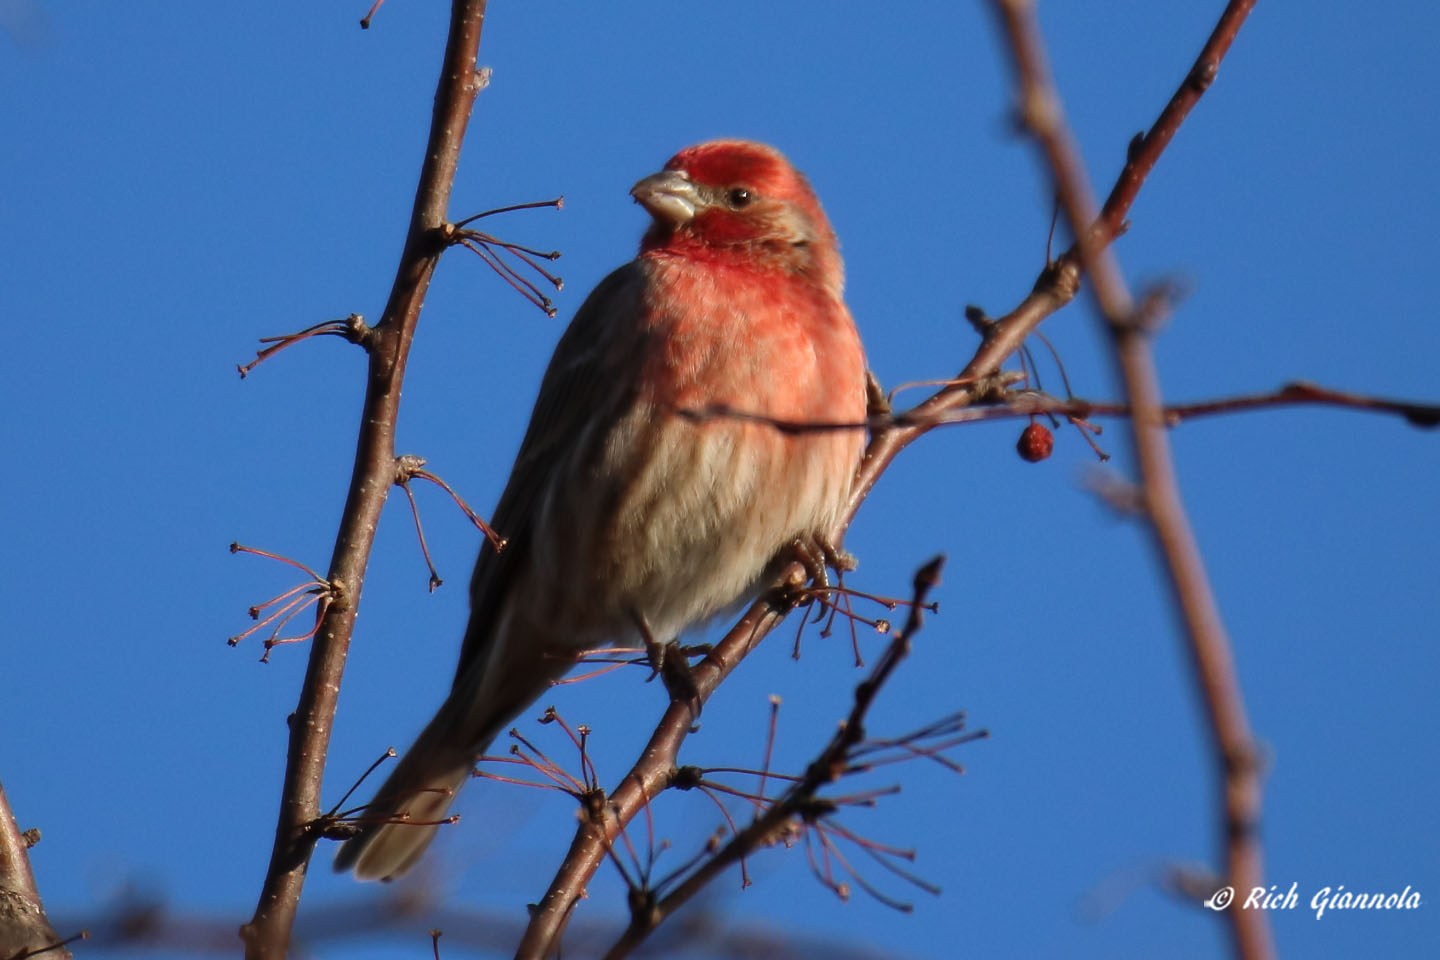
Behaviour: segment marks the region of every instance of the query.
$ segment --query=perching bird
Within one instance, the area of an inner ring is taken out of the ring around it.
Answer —
[[[452,691],[363,814],[361,832],[341,846],[334,865],[363,879],[394,878],[415,864],[479,756],[510,721],[549,688],[586,649],[633,640],[645,630],[662,642],[744,600],[796,542],[828,537],[841,519],[864,442],[862,430],[784,431],[751,418],[678,414],[722,407],[782,422],[861,423],[866,415],[865,360],[857,331],[842,298],[843,269],[834,233],[806,179],[771,146],[722,139],[684,149],[630,192],[654,218],[635,259],[611,273],[587,298],[557,345],[492,524],[509,542],[503,551],[483,545],[471,582],[471,612]]]

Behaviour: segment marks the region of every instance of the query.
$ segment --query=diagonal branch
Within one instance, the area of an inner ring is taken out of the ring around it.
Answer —
[[[1098,217],[1089,220],[1092,229],[1075,234],[1102,249],[1125,230],[1128,213],[1144,182],[1187,115],[1208,88],[1254,0],[1239,0],[1228,5],[1184,80],[1144,136],[1133,141],[1125,163]],[[1078,242],[1041,272],[1030,294],[1012,311],[988,327],[981,347],[957,377],[958,385],[941,390],[911,411],[919,418],[933,418],[943,413],[971,405],[984,396],[985,378],[996,373],[1042,321],[1073,300],[1087,264]],[[879,433],[869,446],[852,498],[852,514],[887,466],[902,449],[929,430],[926,426],[917,426]]]
[[[516,957],[538,959],[552,954],[569,916],[619,830],[671,781],[679,748],[690,731],[692,702],[670,704],[632,770],[622,780],[606,806],[610,814],[602,828],[583,822],[544,897],[535,907]],[[919,418],[932,418],[973,404],[995,392],[1000,368],[1042,321],[1073,299],[1083,271],[1079,254],[1074,247],[1041,273],[1032,291],[1015,309],[989,326],[980,347],[951,386],[945,387],[910,411]],[[1093,234],[1106,243],[1117,234],[1143,181],[1203,89],[1187,90],[1192,85],[1188,76],[1139,147],[1132,151]],[[706,659],[694,669],[695,705],[700,705],[787,613],[789,605],[770,596],[756,601]],[[859,467],[847,513],[831,542],[838,542],[870,490],[900,451],[934,427],[923,424],[876,429]],[[1239,23],[1229,27],[1224,17],[1200,55],[1202,61],[1218,65]],[[805,576],[798,563],[782,573],[780,584]]]
[[[320,797],[327,751],[340,685],[368,560],[381,512],[394,477],[394,433],[406,362],[424,298],[444,245],[442,235],[461,148],[475,98],[483,85],[475,67],[486,7],[486,0],[454,0],[448,39],[435,99],[430,133],[402,256],[383,316],[364,342],[369,358],[367,384],[350,486],[336,539],[328,579],[338,592],[317,629],[298,705],[290,721],[289,747],[274,845],[267,873],[253,919],[240,929],[248,960],[276,960],[285,956],[311,854],[320,832],[314,827],[321,815]]]
[[[1023,122],[1045,156],[1065,217],[1076,231],[1081,261],[1091,277],[1091,290],[1113,341],[1115,361],[1129,401],[1134,452],[1141,472],[1143,505],[1157,552],[1163,560],[1174,602],[1181,615],[1195,674],[1209,718],[1221,783],[1221,846],[1228,865],[1226,885],[1244,891],[1264,886],[1261,849],[1258,834],[1262,794],[1256,751],[1229,642],[1181,497],[1171,458],[1158,379],[1150,344],[1150,318],[1156,303],[1136,307],[1113,255],[1106,248],[1107,238],[1080,228],[1093,220],[1088,177],[1080,161],[1050,77],[1032,0],[993,0],[1013,60]],[[1274,944],[1265,911],[1234,906],[1226,913],[1236,955],[1251,960],[1274,956]],[[1210,43],[1228,46],[1254,0],[1231,0]],[[1213,79],[1218,62],[1202,57],[1186,80],[1200,90]]]
[[[69,960],[71,954],[63,945],[62,939],[50,926],[30,865],[28,851],[38,835],[20,831],[2,785],[0,785],[0,958],[43,956]]]
[[[633,951],[657,926],[692,898],[733,863],[756,850],[777,833],[792,819],[814,805],[818,790],[845,774],[852,752],[865,738],[864,722],[875,697],[909,650],[912,637],[922,627],[926,595],[938,583],[944,557],[936,557],[919,569],[914,576],[913,598],[906,626],[895,635],[868,676],[855,690],[851,713],[801,777],[782,796],[671,892],[647,911],[636,911],[627,930],[605,956],[606,960],[619,960]]]

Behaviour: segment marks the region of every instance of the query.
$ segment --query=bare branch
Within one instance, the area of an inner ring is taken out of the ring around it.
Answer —
[[[993,0],[1015,67],[1022,122],[1046,158],[1065,216],[1076,233],[1081,262],[1091,278],[1091,290],[1114,343],[1116,360],[1130,406],[1133,444],[1142,479],[1141,492],[1154,543],[1165,565],[1174,602],[1182,615],[1192,661],[1214,737],[1222,798],[1221,844],[1228,867],[1227,885],[1242,891],[1263,886],[1262,856],[1258,832],[1262,796],[1255,747],[1228,639],[1179,492],[1170,455],[1161,396],[1144,315],[1155,303],[1135,305],[1104,235],[1085,228],[1095,220],[1087,175],[1079,158],[1050,77],[1032,0]],[[1272,957],[1275,947],[1265,911],[1234,907],[1226,912],[1236,955],[1249,960]],[[1222,54],[1253,4],[1253,0],[1233,0],[1206,48],[1218,45]],[[1197,98],[1213,79],[1219,61],[1202,55],[1187,80]]]
[[[431,128],[403,252],[384,314],[363,342],[369,357],[368,377],[350,486],[326,579],[341,590],[317,626],[299,702],[290,723],[287,763],[270,863],[253,919],[240,929],[248,960],[277,960],[285,956],[311,854],[322,822],[320,799],[326,756],[340,685],[369,556],[380,515],[395,474],[394,431],[409,348],[434,269],[445,244],[442,236],[459,156],[474,101],[484,82],[475,67],[486,7],[485,0],[454,0],[449,34],[433,109]]]
[[[28,852],[37,834],[31,831],[21,832],[10,808],[4,789],[0,784],[0,958],[25,958],[39,956],[68,960],[72,956],[64,945],[70,940],[63,940],[50,925],[31,869]]]
[[[1129,210],[1153,167],[1194,105],[1209,86],[1254,0],[1235,0],[1228,5],[1186,77],[1143,138],[1133,142],[1126,161],[1099,216],[1091,221],[1091,230],[1076,232],[1101,249],[1123,232]],[[985,378],[994,375],[1042,321],[1074,299],[1086,265],[1078,242],[1041,272],[1030,294],[1013,310],[988,325],[980,348],[956,378],[956,385],[942,389],[910,412],[918,418],[930,417],[971,405],[985,397]],[[930,428],[920,418],[912,425],[881,432],[872,438],[852,495],[851,516],[896,455]]]
[[[787,434],[822,433],[849,430],[887,431],[917,429],[927,431],[935,427],[1052,414],[1083,420],[1096,416],[1131,417],[1131,405],[1112,401],[1091,401],[1076,396],[1064,400],[1038,390],[1005,390],[979,405],[925,412],[920,407],[897,414],[873,414],[862,422],[793,421],[744,412],[722,404],[675,411],[679,415],[698,423],[719,418],[764,424]],[[1161,405],[1160,424],[1171,428],[1193,418],[1287,406],[1324,406],[1401,416],[1414,427],[1426,428],[1440,427],[1440,404],[1430,404],[1330,388],[1306,381],[1292,381],[1272,391]]]
[[[839,778],[848,770],[850,754],[865,738],[864,722],[874,700],[902,659],[909,653],[911,637],[923,626],[926,595],[938,583],[944,557],[936,557],[915,573],[913,599],[905,627],[895,635],[867,678],[855,688],[851,713],[798,781],[790,786],[782,796],[665,897],[645,911],[633,914],[631,925],[606,955],[606,960],[618,960],[633,951],[655,928],[732,864],[758,849],[790,820],[816,804],[818,790]]]
[[[1291,406],[1323,406],[1397,415],[1418,428],[1440,427],[1440,406],[1333,389],[1305,381],[1294,381],[1275,390],[1181,403],[1163,404],[1158,413],[1160,426],[1174,427],[1194,418]],[[1124,403],[1093,402],[1078,398],[1063,400],[1036,392],[1022,391],[1008,394],[1004,405],[967,409],[947,416],[943,423],[998,419],[1049,413],[1085,420],[1095,417],[1132,417],[1132,405]]]

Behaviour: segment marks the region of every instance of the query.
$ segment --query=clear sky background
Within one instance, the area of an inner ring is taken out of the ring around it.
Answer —
[[[246,609],[296,582],[279,564],[226,552],[234,539],[325,567],[344,495],[362,387],[361,351],[333,339],[294,347],[239,381],[256,340],[355,312],[378,319],[404,236],[444,37],[446,5],[390,0],[368,33],[355,26],[367,2],[151,4],[0,2],[0,264],[0,432],[11,463],[0,477],[3,635],[0,776],[23,825],[44,830],[34,867],[58,927],[94,926],[126,896],[229,930],[250,916],[270,850],[286,736],[308,649],[225,646],[247,624]],[[427,301],[406,386],[398,439],[486,512],[499,494],[552,344],[588,289],[631,254],[647,219],[626,191],[682,145],[735,134],[775,143],[810,175],[844,244],[850,305],[884,384],[952,375],[975,349],[963,306],[1004,313],[1024,296],[1042,264],[1049,206],[1031,149],[1008,126],[1008,73],[983,4],[495,3],[481,45],[495,80],[478,102],[454,192],[454,215],[564,193],[566,207],[491,222],[506,237],[563,252],[559,319],[545,319],[468,254],[447,255]],[[915,566],[940,550],[951,558],[935,617],[872,716],[875,734],[898,733],[958,708],[993,737],[962,749],[963,778],[926,764],[889,770],[905,792],[844,821],[874,839],[918,848],[917,872],[944,888],[936,899],[869,867],[866,878],[917,906],[904,917],[859,893],[845,905],[811,879],[800,849],[755,856],[750,890],[729,876],[708,904],[732,927],[750,924],[912,956],[1213,957],[1227,945],[1218,919],[1159,892],[1150,881],[1169,864],[1212,860],[1218,844],[1214,773],[1190,671],[1145,539],[1083,489],[1095,458],[1072,430],[1043,465],[1024,464],[1013,450],[1019,422],[936,432],[902,456],[863,508],[847,544],[862,560],[853,587],[903,595]],[[1439,437],[1377,415],[1310,409],[1225,416],[1173,432],[1180,479],[1233,641],[1252,719],[1269,761],[1264,832],[1270,881],[1299,887],[1301,907],[1272,917],[1279,945],[1289,957],[1430,956],[1440,938]],[[1164,389],[1176,401],[1271,388],[1291,379],[1440,402],[1435,302],[1440,11],[1428,4],[1260,3],[1208,93],[1143,190],[1117,254],[1134,283],[1178,277],[1191,291],[1157,343]],[[338,714],[325,795],[337,797],[386,745],[404,746],[442,698],[454,665],[477,535],[437,490],[416,490],[445,586],[431,596],[404,498],[392,497],[379,533]],[[1102,191],[1183,76],[1223,3],[1043,3],[1041,11],[1066,107]],[[832,731],[857,680],[845,638],[809,639],[797,665],[786,626],[714,699],[681,759],[715,766],[759,761],[769,693],[783,695],[776,768],[797,770]],[[516,922],[545,888],[573,827],[566,797],[476,783],[421,878],[446,907],[502,910]],[[566,718],[593,726],[603,780],[612,786],[664,704],[636,669],[556,692]],[[1046,322],[1079,394],[1116,395],[1094,316],[1080,303]],[[703,798],[667,795],[656,809],[675,864],[719,823]],[[1349,890],[1422,893],[1417,911],[1312,915],[1309,897],[1342,884]],[[398,933],[319,943],[317,957],[428,957],[424,920]],[[387,892],[330,875],[324,843],[307,886],[300,922]],[[605,866],[578,916],[622,927],[623,893]],[[156,956],[92,940],[84,956]],[[1123,427],[1102,439],[1127,474]],[[530,728],[565,757],[553,728]]]

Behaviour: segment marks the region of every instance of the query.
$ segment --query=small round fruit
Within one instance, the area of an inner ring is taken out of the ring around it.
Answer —
[[[1029,462],[1038,462],[1047,458],[1051,455],[1054,445],[1054,439],[1052,433],[1044,424],[1037,422],[1032,422],[1024,429],[1017,443],[1017,451],[1022,458]]]

